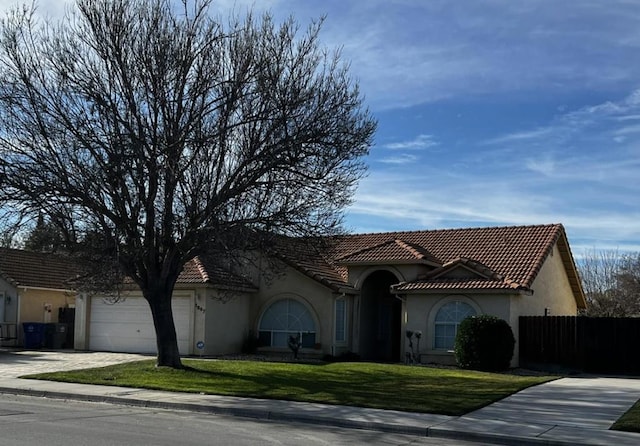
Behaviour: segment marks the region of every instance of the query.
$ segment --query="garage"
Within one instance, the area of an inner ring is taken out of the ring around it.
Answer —
[[[95,295],[91,300],[89,323],[89,349],[96,351],[129,352],[134,353],[157,353],[155,332],[150,309],[145,299],[140,296],[130,296],[116,303],[112,303]],[[180,354],[184,355],[191,354],[191,328],[192,301],[190,296],[174,296],[172,304]]]

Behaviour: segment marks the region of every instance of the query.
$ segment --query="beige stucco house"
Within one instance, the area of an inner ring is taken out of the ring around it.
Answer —
[[[178,280],[173,305],[180,351],[185,355],[219,355],[239,352],[250,337],[259,339],[259,351],[267,353],[288,353],[287,341],[290,335],[300,336],[302,354],[322,356],[354,353],[367,360],[402,361],[408,349],[406,330],[422,332],[419,355],[422,362],[453,362],[452,345],[459,322],[468,315],[491,314],[509,321],[517,340],[519,315],[575,315],[586,303],[564,228],[559,224],[544,225],[344,235],[326,240],[328,248],[320,252],[297,240],[288,240],[279,251],[278,274],[259,274],[255,271],[226,271],[204,258],[197,258],[188,263]],[[76,297],[75,349],[155,352],[155,338],[149,310],[140,293],[130,289],[116,304],[103,297],[80,294]]]
[[[74,264],[69,259],[51,254],[0,248],[0,322],[3,326],[3,336],[12,337],[17,335],[17,339],[6,339],[2,344],[9,345],[23,345],[23,332],[21,326],[23,322],[53,323],[58,322],[59,309],[74,308],[76,292],[71,289],[67,279],[73,276]]]
[[[330,255],[313,255],[303,249],[290,249],[283,255],[288,265],[286,274],[270,285],[261,285],[252,302],[250,318],[266,349],[281,349],[284,343],[279,333],[288,329],[281,321],[307,321],[302,329],[315,333],[315,340],[309,334],[308,352],[338,355],[351,351],[368,360],[401,361],[408,350],[406,330],[422,332],[419,355],[422,362],[453,363],[452,349],[458,324],[468,315],[491,314],[506,320],[511,326],[517,341],[519,315],[574,315],[587,305],[564,228],[561,224],[346,235],[335,239]],[[283,301],[294,307],[295,317],[286,317]],[[518,363],[517,343],[513,365]],[[275,316],[268,312],[277,305]]]

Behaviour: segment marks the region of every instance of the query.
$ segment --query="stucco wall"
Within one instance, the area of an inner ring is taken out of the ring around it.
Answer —
[[[75,293],[62,291],[33,289],[28,287],[26,290],[19,288],[20,308],[19,322],[58,322],[58,309],[67,307],[71,305],[75,305]],[[51,311],[45,314],[45,305],[50,306]]]
[[[4,314],[3,319],[7,322],[16,323],[17,345],[23,345],[23,340],[24,336],[22,326],[22,322],[58,322],[58,309],[75,305],[75,294],[70,292],[53,290],[25,288],[15,288],[0,278],[0,292],[4,292]],[[45,304],[51,310],[45,316]]]
[[[87,350],[89,347],[89,319],[90,315],[89,308],[89,298],[82,292],[76,299],[74,332],[74,349],[79,350]]]
[[[556,245],[552,252],[547,258],[532,285],[532,288],[534,292],[532,296],[524,296],[518,300],[514,308],[518,315],[544,315],[545,308],[550,309],[550,315],[577,315],[577,306],[566,272],[562,263],[561,256]]]
[[[462,301],[472,306],[480,314],[490,314],[509,321],[510,315],[510,299],[509,295],[493,294],[463,294],[459,293],[449,294],[411,294],[406,296],[406,312],[404,316],[406,322],[404,330],[421,331],[423,335],[420,341],[420,351],[422,362],[431,362],[447,364],[454,364],[455,360],[452,352],[434,349],[435,317],[437,312],[445,304],[452,301]],[[407,340],[403,335],[404,345],[404,351],[409,352]]]
[[[332,290],[291,268],[287,267],[283,274],[272,280],[261,283],[260,290],[251,301],[249,314],[252,330],[257,334],[261,316],[270,305],[280,299],[294,299],[304,304],[310,312],[316,325],[316,344],[320,344],[317,349],[302,349],[301,353],[319,354],[331,354],[333,341],[334,300],[336,295]],[[288,352],[288,349],[266,349],[262,350],[270,350]]]
[[[246,293],[237,293],[230,297],[226,294],[222,296],[222,301],[218,296],[218,292],[214,290],[207,290],[204,313],[206,324],[206,333],[202,332],[205,337],[197,339],[203,339],[205,343],[204,353],[208,355],[220,355],[240,352],[244,341],[248,336],[251,328],[249,315],[252,296]],[[202,313],[199,302],[195,314]],[[198,333],[200,328],[197,324],[195,333]]]

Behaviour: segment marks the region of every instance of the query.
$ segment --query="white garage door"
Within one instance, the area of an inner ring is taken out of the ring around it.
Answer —
[[[142,353],[157,353],[155,332],[150,307],[143,297],[129,297],[112,305],[98,296],[91,298],[89,341],[89,350],[104,351]],[[174,319],[177,335],[180,354],[190,354],[190,327],[191,299],[187,297],[174,297],[172,302]]]

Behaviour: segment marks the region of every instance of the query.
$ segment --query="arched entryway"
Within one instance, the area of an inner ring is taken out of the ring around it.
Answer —
[[[359,353],[362,359],[377,361],[401,361],[401,322],[402,302],[390,293],[390,286],[399,282],[396,276],[390,272],[381,270],[370,274],[364,281],[361,288],[360,303],[360,314]]]

